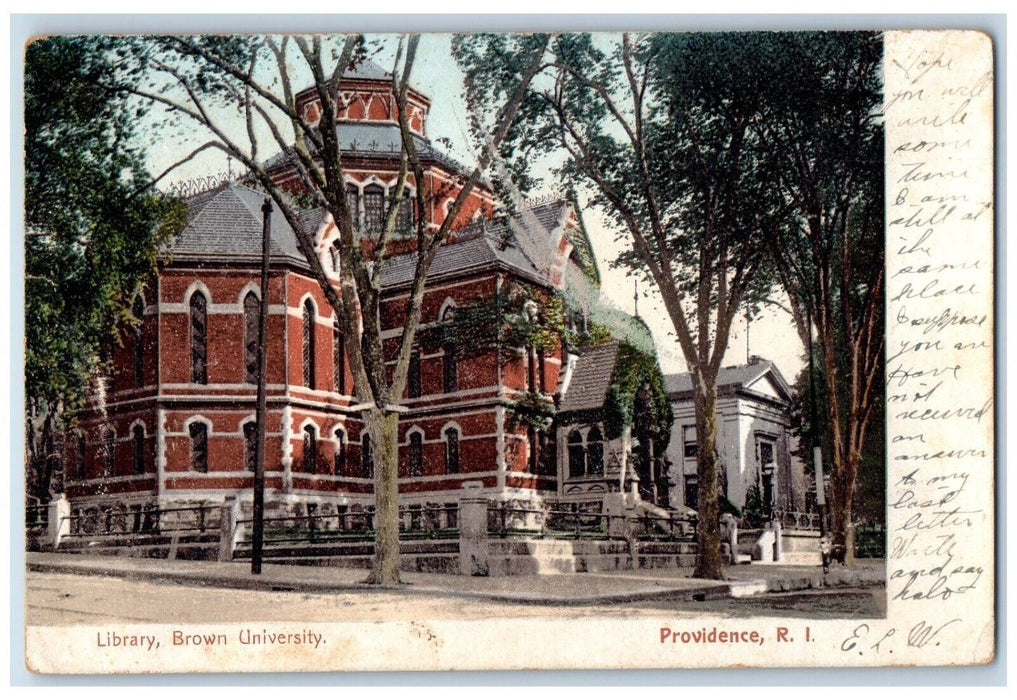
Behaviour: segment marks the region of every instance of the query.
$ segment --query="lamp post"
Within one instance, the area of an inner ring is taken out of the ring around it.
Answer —
[[[268,281],[272,207],[270,199],[266,197],[262,206],[263,220],[261,274],[261,297],[258,336],[258,376],[256,424],[257,428],[256,459],[253,489],[253,523],[251,572],[256,575],[261,573],[262,568],[264,529],[264,484],[265,480],[267,403],[266,394],[266,349],[268,306]]]

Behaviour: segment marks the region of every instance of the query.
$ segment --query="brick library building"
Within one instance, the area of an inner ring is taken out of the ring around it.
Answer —
[[[272,213],[269,288],[260,290],[263,193],[234,181],[188,198],[186,228],[159,253],[158,272],[134,302],[133,315],[140,320],[113,351],[112,369],[66,439],[63,487],[74,508],[159,508],[251,499],[257,431],[255,423],[259,310],[263,293],[268,303],[267,347],[266,502],[269,512],[368,512],[374,504],[374,464],[370,439],[360,422],[346,355],[347,339],[298,246],[294,232],[277,209]],[[496,499],[592,501],[604,492],[631,488],[645,499],[667,502],[666,470],[645,459],[642,467],[625,470],[628,434],[611,439],[601,420],[619,341],[602,341],[596,350],[565,347],[520,348],[508,357],[494,349],[479,352],[467,343],[419,343],[412,355],[399,430],[399,490],[407,509],[432,504],[454,506],[466,487]],[[457,312],[520,289],[537,300],[567,293],[571,284],[598,287],[600,274],[577,208],[567,199],[546,198],[517,210],[512,221],[496,217],[493,189],[482,184],[473,191],[428,272],[419,333],[454,321]],[[345,107],[339,129],[349,199],[358,226],[369,235],[383,226],[400,165],[400,139],[389,75],[368,60],[341,78]],[[411,128],[425,170],[422,183],[410,177],[396,225],[408,234],[419,216],[435,227],[443,222],[464,169],[427,138],[428,97],[411,89]],[[407,249],[386,260],[383,272],[382,339],[394,362],[416,257]],[[322,210],[309,210],[300,221],[313,238],[324,268],[339,288],[338,231]],[[536,392],[564,411],[542,428],[513,420],[513,401]],[[268,166],[276,181],[292,191],[300,187],[296,174],[281,158]],[[320,110],[312,89],[296,99],[311,124]],[[415,187],[425,188],[426,211],[415,211]]]

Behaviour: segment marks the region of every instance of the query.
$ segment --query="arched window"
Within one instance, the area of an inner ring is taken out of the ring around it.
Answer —
[[[315,426],[308,424],[303,428],[303,463],[304,471],[308,473],[316,473],[317,469],[317,432]]]
[[[303,386],[314,389],[315,369],[315,323],[316,311],[312,301],[308,298],[303,305],[302,328],[302,340]]]
[[[135,425],[132,430],[132,468],[133,474],[138,475],[144,474],[145,470],[144,457],[144,450],[145,430],[142,425]]]
[[[204,473],[208,473],[208,427],[204,422],[196,421],[189,424],[190,448],[190,462],[191,470],[197,472]]]
[[[458,389],[458,374],[457,369],[456,346],[454,342],[450,340],[444,344],[443,367],[443,389],[445,393],[455,393]],[[450,306],[445,309],[441,319],[443,323],[451,323],[455,317],[455,311],[454,307]]]
[[[460,472],[460,449],[459,444],[460,438],[459,431],[454,427],[449,427],[444,430],[445,450],[445,472],[448,474],[455,474]]]
[[[573,478],[586,476],[586,452],[584,448],[582,436],[578,429],[570,432],[567,439],[568,451],[569,476]]]
[[[408,190],[404,190],[403,197],[399,203],[396,226],[397,232],[403,235],[408,235],[413,232],[414,220],[414,204],[412,195]]]
[[[372,234],[379,234],[382,230],[384,225],[385,209],[384,205],[385,197],[385,191],[380,185],[372,184],[364,188],[363,198],[364,200],[364,227],[367,233]]]
[[[587,471],[589,476],[602,476],[604,473],[604,464],[603,460],[604,450],[602,434],[598,427],[594,426],[590,430],[587,435]]]
[[[360,196],[359,189],[354,185],[350,184],[346,186],[347,205],[350,211],[350,217],[354,230],[360,229]]]
[[[257,461],[258,433],[258,425],[256,421],[249,421],[243,425],[244,447],[244,463],[246,470],[252,473],[256,471]]]
[[[190,349],[191,371],[191,382],[198,384],[207,384],[208,379],[207,372],[207,300],[201,292],[196,291],[192,295],[190,301]]]
[[[245,295],[243,302],[244,326],[244,357],[245,379],[246,383],[256,383],[258,379],[258,348],[260,316],[260,302],[255,292],[251,291]]]
[[[373,478],[374,474],[374,463],[372,451],[372,447],[370,435],[365,432],[361,438],[362,473],[365,478]]]
[[[410,476],[423,476],[423,438],[420,432],[415,431],[409,434],[409,462]]]
[[[407,385],[409,398],[417,398],[421,396],[421,357],[419,347],[414,347],[411,351],[409,362]]]
[[[340,394],[346,394],[345,369],[345,361],[346,357],[344,337],[341,332],[337,321],[333,329],[333,381],[335,390]]]
[[[345,434],[339,427],[334,432],[335,437],[334,458],[334,471],[336,475],[344,475],[346,467],[346,438]]]
[[[132,309],[132,313],[137,320],[137,324],[134,329],[133,365],[134,387],[139,389],[145,385],[144,368],[144,343],[145,339],[144,328],[144,301],[140,293],[135,299]]]
[[[103,455],[104,459],[103,474],[104,477],[112,477],[115,473],[115,457],[116,435],[115,431],[112,427],[107,426],[103,435]]]

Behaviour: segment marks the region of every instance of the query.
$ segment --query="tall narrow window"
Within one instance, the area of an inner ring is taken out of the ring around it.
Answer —
[[[573,478],[585,476],[586,472],[586,455],[583,444],[583,439],[579,430],[574,430],[569,433],[567,441],[568,448],[568,454],[569,476]]]
[[[350,217],[354,230],[360,229],[360,196],[359,189],[354,185],[351,184],[346,187],[347,204],[350,211]]]
[[[203,473],[207,473],[208,469],[208,427],[204,422],[196,421],[189,424],[190,448],[190,465],[192,471]]]
[[[545,365],[546,357],[544,348],[539,348],[537,351],[536,361],[537,359],[537,387],[540,392],[547,392]]]
[[[346,355],[344,337],[339,328],[337,321],[333,329],[333,381],[335,389],[339,394],[345,395],[346,391],[346,384],[345,377],[346,373],[345,366]]]
[[[408,398],[417,398],[421,396],[421,362],[420,349],[415,347],[411,352],[408,371]]]
[[[421,432],[412,432],[409,436],[409,462],[410,476],[423,476],[423,440]]]
[[[528,470],[535,475],[538,471],[540,459],[540,454],[539,443],[536,430],[531,426],[527,430],[527,440],[529,448]]]
[[[244,464],[246,469],[252,473],[256,471],[257,459],[258,435],[258,425],[256,421],[249,421],[243,425],[244,447]]]
[[[201,292],[194,292],[190,300],[190,348],[191,370],[191,382],[198,384],[207,384],[208,379],[207,372],[207,349],[206,345],[207,333],[207,300]]]
[[[244,298],[243,304],[244,324],[244,357],[245,379],[246,383],[256,383],[258,379],[258,342],[260,318],[260,301],[252,290]]]
[[[306,425],[303,430],[303,463],[304,471],[308,473],[316,473],[317,469],[317,433],[316,428],[312,425]]]
[[[144,459],[144,450],[145,430],[143,426],[139,425],[135,425],[132,430],[132,468],[133,474],[138,475],[144,474],[145,470]]]
[[[103,449],[104,465],[104,470],[103,475],[106,477],[112,477],[115,473],[115,456],[116,434],[112,427],[107,427],[104,433]]]
[[[372,451],[372,447],[370,435],[366,433],[362,433],[361,442],[362,472],[365,478],[373,478],[374,474],[374,463]]]
[[[78,476],[81,480],[87,478],[87,443],[85,435],[82,433],[77,433],[77,442]]]
[[[403,197],[399,204],[397,217],[396,230],[403,235],[408,235],[413,232],[414,218],[413,214],[414,210],[413,198],[408,190],[404,190]]]
[[[378,234],[382,231],[384,224],[384,209],[385,191],[381,186],[375,185],[370,185],[364,188],[364,227],[367,233],[372,234]]]
[[[337,428],[335,431],[334,464],[334,471],[336,475],[344,475],[346,468],[346,438],[345,434],[342,430]]]
[[[445,445],[445,470],[447,474],[455,474],[460,472],[460,462],[459,431],[454,427],[449,427],[444,431]]]
[[[450,340],[444,344],[443,369],[443,389],[445,393],[455,393],[458,389],[458,379],[456,351],[456,344]],[[453,307],[449,307],[445,311],[442,318],[442,323],[453,323],[455,316],[455,311]]]
[[[303,307],[302,332],[303,386],[314,389],[315,367],[315,320],[316,312],[312,301],[308,298]]]
[[[341,260],[339,246],[339,240],[335,239],[329,249],[329,253],[332,272],[337,275],[340,271],[340,262]]]
[[[145,385],[144,368],[144,343],[145,339],[144,328],[144,301],[140,294],[135,299],[132,310],[132,313],[137,320],[137,324],[134,329],[133,365],[134,387],[139,389]]]
[[[604,452],[603,439],[602,434],[598,427],[594,426],[587,434],[587,471],[590,476],[602,476],[604,472],[603,456]]]

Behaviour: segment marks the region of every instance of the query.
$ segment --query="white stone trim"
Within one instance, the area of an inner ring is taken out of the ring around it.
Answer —
[[[209,308],[213,306],[213,297],[208,287],[199,279],[192,282],[186,289],[183,296],[183,301],[182,305],[185,309],[189,309],[191,298],[196,291],[201,291],[205,297]]]
[[[260,302],[262,298],[260,287],[260,284],[250,280],[240,291],[237,298],[237,304],[242,314],[243,311],[244,301],[249,292],[253,292],[259,301]]]

